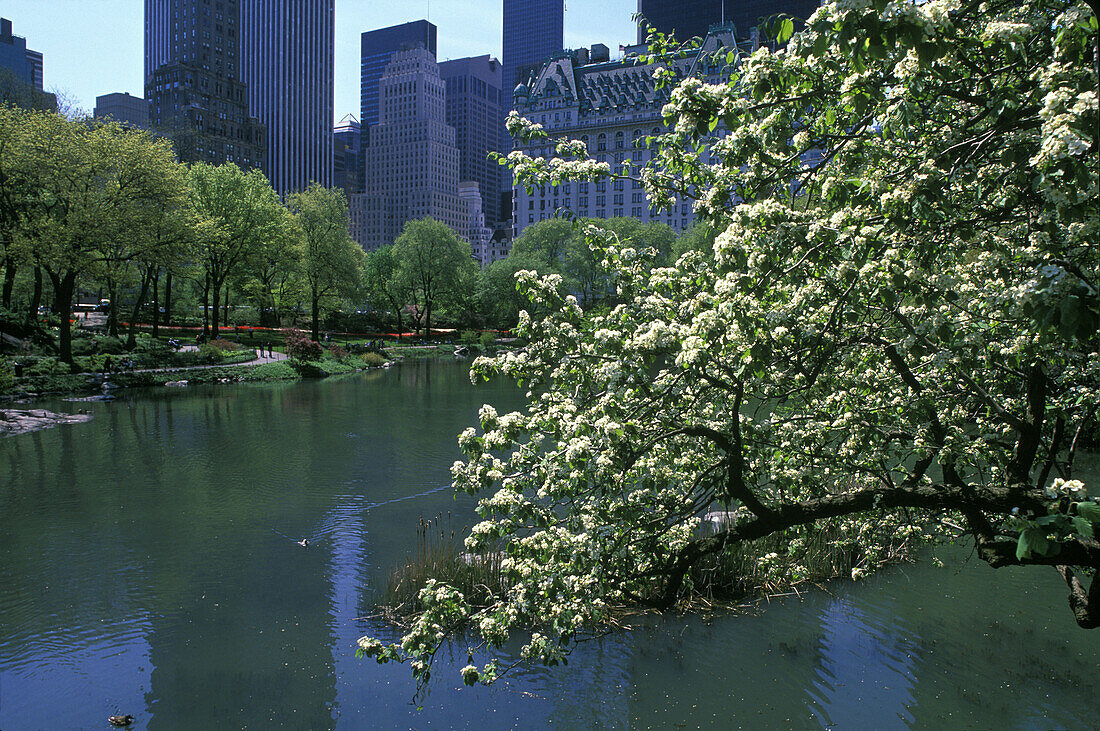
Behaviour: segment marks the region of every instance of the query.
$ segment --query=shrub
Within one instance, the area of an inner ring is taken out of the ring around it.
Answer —
[[[289,357],[295,360],[304,362],[311,361],[317,361],[321,359],[323,351],[320,344],[312,340],[297,330],[284,330],[286,351]]]
[[[496,332],[487,331],[482,333],[481,334],[479,340],[480,344],[483,348],[493,344],[496,339]]]
[[[98,344],[98,352],[113,355],[118,355],[124,353],[124,343],[121,339],[114,337],[102,336],[94,339]]]
[[[0,393],[6,392],[12,389],[14,382],[14,372],[9,363],[5,360],[0,360]]]
[[[66,364],[53,357],[30,357],[21,361],[25,367],[24,374],[28,376],[41,376],[64,375],[71,373],[70,367]]]
[[[463,330],[459,335],[459,341],[464,344],[469,345],[473,345],[479,342],[479,337],[477,332],[473,330]]]
[[[218,362],[222,356],[222,351],[212,343],[204,343],[199,346],[199,360],[212,364]]]
[[[90,337],[74,337],[71,342],[71,351],[74,356],[87,356],[91,355],[97,351],[94,338]]]
[[[347,359],[349,354],[347,350],[340,346],[334,346],[328,350],[328,354],[334,359],[338,361],[343,361]]]
[[[367,352],[360,356],[362,360],[366,365],[374,367],[383,365],[388,361],[385,357],[378,353],[374,352]]]
[[[238,343],[220,338],[208,342],[210,343],[207,344],[221,352],[242,350],[246,347]]]

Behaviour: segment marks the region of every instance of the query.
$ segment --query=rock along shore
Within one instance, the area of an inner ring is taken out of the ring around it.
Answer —
[[[17,410],[13,409],[0,409],[0,436],[6,436],[27,433],[42,429],[51,428],[59,424],[68,424],[88,422],[92,420],[92,415],[87,413],[69,414],[55,413],[42,409]]]

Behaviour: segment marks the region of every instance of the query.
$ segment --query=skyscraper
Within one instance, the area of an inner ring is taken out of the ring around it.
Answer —
[[[694,36],[705,37],[710,25],[733,23],[739,39],[747,40],[751,37],[753,29],[759,26],[762,19],[782,13],[804,20],[814,12],[820,3],[816,0],[638,0],[638,13],[660,32],[667,34],[674,33],[678,39],[684,40]],[[638,43],[645,43],[645,31],[640,24]]]
[[[446,85],[446,123],[455,129],[455,143],[459,150],[459,180],[476,182],[482,201],[482,209],[488,222],[494,224],[500,221],[501,168],[497,162],[488,158],[489,153],[500,149],[499,140],[500,121],[503,115],[501,63],[487,55],[445,61],[438,64],[440,73]]]
[[[43,55],[39,52],[28,49],[24,38],[13,34],[12,22],[5,18],[0,18],[0,102],[8,102],[20,107],[39,109],[56,110],[56,100],[55,95],[43,93]]]
[[[280,195],[303,190],[314,181],[326,186],[332,185],[334,85],[334,64],[335,0],[241,0],[241,77],[247,86],[248,109],[267,127],[267,145],[263,168]]]
[[[361,168],[360,157],[362,148],[361,143],[361,124],[350,114],[344,117],[334,130],[333,185],[342,187],[349,198],[362,190],[360,172]]]
[[[205,161],[214,164],[233,162],[244,168],[260,167],[263,159],[265,139],[264,127],[249,114],[245,88],[239,73],[239,41],[240,17],[238,0],[145,0],[145,96],[149,101],[149,125],[171,137],[183,162]]]
[[[42,55],[27,49],[24,37],[14,35],[11,19],[0,18],[0,67],[8,70],[20,82],[41,89],[42,83],[36,84],[34,65],[31,60],[31,54],[35,54],[40,62]]]
[[[561,50],[564,44],[564,0],[503,0],[503,23],[502,56],[503,86],[508,95],[517,83],[525,82],[530,73],[539,69],[549,56]]]
[[[366,174],[364,200],[353,203],[353,208],[363,211],[364,223],[354,233],[363,249],[372,250],[394,242],[407,221],[429,216],[448,225],[458,234],[465,236],[468,224],[468,206],[458,195],[459,152],[455,145],[455,130],[445,123],[445,86],[434,57],[426,48],[395,52],[379,81],[379,123],[371,128],[370,145],[364,151]]]
[[[369,128],[379,123],[379,105],[378,86],[382,75],[394,52],[416,48],[424,48],[434,56],[437,52],[437,27],[425,19],[361,33],[361,109],[360,120],[365,139],[364,144],[369,140]]]
[[[124,126],[136,128],[147,128],[149,124],[149,104],[144,98],[132,96],[127,92],[115,92],[96,97],[96,104],[93,114],[94,118],[116,121]]]

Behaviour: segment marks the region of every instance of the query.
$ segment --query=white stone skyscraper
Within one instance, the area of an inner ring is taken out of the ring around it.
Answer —
[[[364,150],[366,174],[364,199],[361,203],[363,223],[355,233],[363,249],[372,250],[394,242],[407,221],[429,216],[450,226],[456,233],[465,238],[468,224],[467,204],[458,195],[459,173],[459,152],[455,143],[455,130],[445,122],[445,85],[433,54],[423,47],[394,53],[379,82],[379,123],[370,129],[370,145]]]
[[[241,0],[241,76],[247,86],[248,108],[267,127],[267,148],[263,168],[280,195],[303,190],[314,181],[326,186],[332,186],[333,139],[335,0]]]

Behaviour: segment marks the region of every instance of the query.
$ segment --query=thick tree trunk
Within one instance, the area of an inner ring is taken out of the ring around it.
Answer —
[[[221,287],[221,282],[211,282],[211,292],[212,296],[211,309],[211,328],[210,335],[211,339],[217,339],[219,336],[219,330],[220,320],[219,320],[221,300],[220,301]]]
[[[149,267],[143,272],[140,291],[136,300],[133,306],[131,320],[129,324],[126,348],[130,350],[136,347],[136,328],[139,316],[140,310],[148,294],[149,286],[153,279],[153,267]]]
[[[431,335],[431,321],[432,303],[429,299],[426,304],[424,326],[426,339],[430,339]]]
[[[319,335],[319,295],[316,286],[311,287],[311,303],[312,325],[312,339],[316,342],[320,342]]]
[[[59,342],[59,359],[64,362],[72,364],[71,337],[71,328],[70,317],[76,276],[75,272],[69,271],[62,276],[60,273],[48,272],[54,291],[54,310],[60,317]]]
[[[13,257],[6,257],[4,261],[4,276],[2,288],[2,294],[0,294],[0,305],[7,309],[11,309],[11,301],[17,268]]]
[[[224,308],[224,316],[222,320],[227,327],[230,323],[229,311],[230,305],[230,289],[229,284],[227,281],[225,285]]]
[[[27,311],[27,322],[32,323],[36,321],[41,303],[43,291],[43,284],[41,267],[34,267],[34,283],[31,301]]]
[[[165,282],[164,305],[164,324],[167,326],[171,324],[172,320],[172,274],[169,270],[166,275]]]
[[[108,307],[107,330],[107,334],[111,337],[118,337],[118,312],[117,285],[112,283],[108,287],[108,295],[110,299]]]
[[[155,339],[159,337],[160,307],[159,306],[159,280],[160,270],[159,266],[155,271],[152,284],[153,308],[152,337]]]

